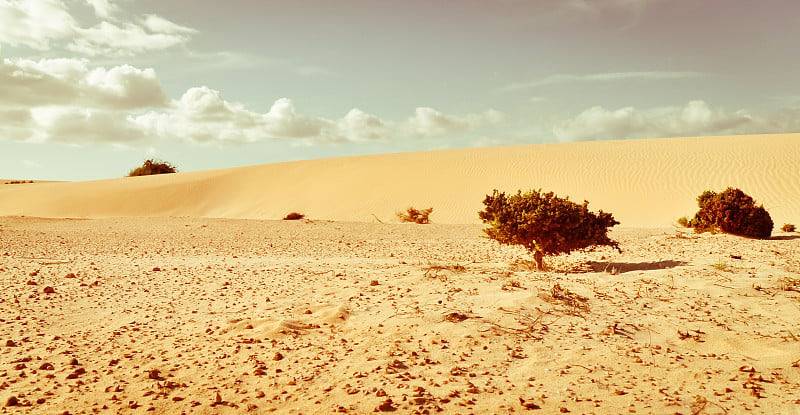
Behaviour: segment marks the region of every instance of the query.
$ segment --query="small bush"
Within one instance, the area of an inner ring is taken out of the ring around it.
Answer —
[[[419,210],[413,207],[406,208],[406,212],[401,212],[395,213],[402,222],[408,222],[420,224],[430,224],[429,216],[432,212],[433,208]]]
[[[681,227],[688,228],[690,227],[690,219],[687,217],[689,216],[684,216],[677,219],[677,222]]]
[[[162,174],[176,173],[177,171],[176,167],[169,163],[153,159],[148,159],[143,164],[143,165],[134,169],[129,172],[128,177],[142,176]]]
[[[796,229],[795,225],[786,223],[788,224],[784,224],[781,229],[784,232],[795,232],[796,230]]]
[[[483,231],[490,237],[503,244],[520,245],[533,252],[538,268],[543,269],[543,256],[570,252],[596,246],[611,246],[619,249],[618,243],[608,238],[607,229],[619,224],[610,213],[600,212],[596,214],[588,210],[588,201],[580,204],[555,196],[553,192],[543,193],[539,190],[532,190],[525,193],[518,191],[516,195],[507,196],[505,193],[494,190],[493,195],[487,195],[484,200],[485,210],[478,213],[482,221],[491,226]]]
[[[773,222],[769,214],[761,205],[757,206],[752,198],[739,189],[729,188],[720,193],[706,190],[697,199],[699,210],[689,224],[698,232],[702,232],[719,230],[726,233],[753,238],[768,238],[773,228]]]
[[[284,217],[283,220],[299,220],[304,218],[305,216],[306,215],[296,212],[291,212]]]

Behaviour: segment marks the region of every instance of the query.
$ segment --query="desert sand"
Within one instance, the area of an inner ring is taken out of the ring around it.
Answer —
[[[696,211],[695,197],[707,189],[720,191],[729,186],[738,187],[766,206],[776,223],[800,223],[800,168],[800,134],[611,141],[450,150],[301,161],[209,171],[74,183],[37,183],[29,185],[0,185],[0,216],[74,217],[83,218],[138,216],[179,216],[250,219],[278,219],[295,210],[315,219],[363,222],[393,220],[395,212],[411,205],[420,208],[434,207],[432,220],[438,223],[479,224],[476,212],[481,209],[483,197],[494,189],[515,192],[519,189],[543,188],[576,201],[590,200],[590,209],[611,211],[624,227],[670,226],[676,218]],[[120,166],[121,175],[133,166]]]
[[[447,151],[311,161],[152,177],[77,183],[37,183],[0,186],[0,373],[0,413],[62,414],[119,413],[193,414],[244,413],[326,414],[331,413],[644,413],[673,414],[800,413],[800,234],[777,230],[783,222],[798,222],[798,135],[591,143]],[[624,252],[606,249],[547,258],[548,271],[534,270],[529,253],[485,238],[476,217],[483,194],[496,187],[506,190],[536,187],[591,201],[590,208],[611,211],[623,224],[610,232]],[[677,217],[695,212],[694,197],[705,188],[720,190],[727,185],[741,187],[767,207],[777,225],[771,239],[757,240],[722,234],[699,234],[670,225]],[[410,204],[435,207],[431,225],[400,224],[393,213]],[[296,209],[311,218],[297,221],[272,220]]]

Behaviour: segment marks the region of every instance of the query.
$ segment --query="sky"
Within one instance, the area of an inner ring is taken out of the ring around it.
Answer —
[[[120,177],[152,156],[173,163],[182,172],[328,157],[489,146],[641,138],[800,132],[800,2],[793,0],[405,0],[246,0],[0,0],[0,178],[79,181]]]

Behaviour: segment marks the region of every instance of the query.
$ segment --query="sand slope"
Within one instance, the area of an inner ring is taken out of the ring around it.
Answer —
[[[384,221],[396,221],[394,213],[410,205],[435,208],[431,220],[440,223],[477,223],[484,195],[496,188],[508,191],[533,188],[548,189],[577,201],[590,200],[590,208],[611,211],[624,226],[667,226],[680,216],[696,212],[695,197],[705,189],[721,190],[728,186],[738,187],[766,206],[778,227],[785,222],[800,223],[800,134],[590,142],[452,150],[302,161],[172,175],[71,183],[43,183],[0,186],[0,216],[80,217],[173,216],[274,219],[296,210],[312,218],[353,221],[375,221],[373,214]]]

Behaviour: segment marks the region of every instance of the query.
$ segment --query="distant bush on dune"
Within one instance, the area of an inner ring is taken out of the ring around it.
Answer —
[[[709,191],[703,192],[697,199],[699,210],[689,224],[697,233],[709,231],[713,232],[718,230],[730,234],[761,239],[770,237],[774,224],[769,214],[762,205],[756,205],[754,199],[739,189],[730,187],[720,193]]]
[[[407,222],[421,224],[429,224],[430,222],[429,217],[433,210],[433,208],[419,210],[413,207],[408,207],[405,212],[401,212],[395,213],[402,222]]]
[[[689,216],[684,216],[677,219],[677,222],[681,227],[688,228],[690,227],[690,219],[687,217]]]
[[[786,223],[788,224],[784,224],[781,229],[784,232],[795,232],[796,230],[796,229],[795,225]]]
[[[128,175],[128,177],[142,176],[162,174],[177,173],[177,168],[170,163],[154,159],[148,159],[141,166],[131,170]]]
[[[521,245],[533,253],[538,269],[543,269],[543,256],[565,253],[597,246],[610,246],[619,250],[618,243],[607,236],[608,229],[620,223],[609,213],[601,211],[594,213],[589,211],[587,200],[580,204],[555,196],[553,192],[543,193],[539,190],[532,190],[525,193],[519,191],[509,196],[494,189],[493,195],[487,195],[484,200],[485,210],[479,212],[479,218],[491,227],[484,230],[489,237],[503,244]]]
[[[283,220],[299,220],[304,218],[305,216],[306,215],[296,212],[291,212],[284,217]]]

